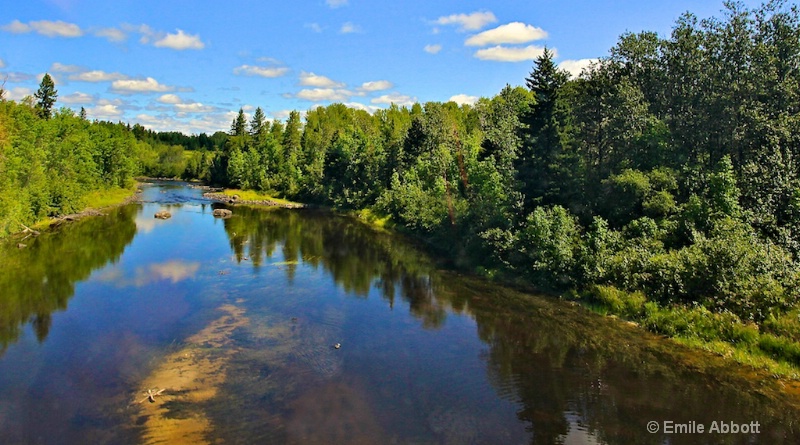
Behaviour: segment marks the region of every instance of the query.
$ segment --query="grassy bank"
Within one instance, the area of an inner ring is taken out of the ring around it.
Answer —
[[[140,184],[134,183],[129,187],[125,188],[121,187],[113,187],[106,189],[93,191],[84,196],[82,200],[83,210],[73,214],[56,216],[43,219],[36,222],[32,227],[38,229],[43,229],[67,220],[79,219],[88,216],[97,215],[100,210],[107,208],[125,204],[135,199]]]
[[[579,301],[592,310],[603,315],[613,315],[636,323],[649,331],[669,337],[680,343],[717,354],[741,364],[765,370],[777,377],[800,380],[800,307],[796,307],[778,317],[771,317],[760,324],[743,322],[732,313],[714,313],[701,306],[689,307],[679,305],[665,307],[649,300],[640,292],[629,293],[610,286],[592,286],[584,292],[568,294],[569,298]]]
[[[300,203],[273,196],[273,195],[252,190],[230,189],[224,189],[214,194],[225,196],[235,200],[240,203],[253,204],[274,205],[286,207],[304,207],[305,204]]]

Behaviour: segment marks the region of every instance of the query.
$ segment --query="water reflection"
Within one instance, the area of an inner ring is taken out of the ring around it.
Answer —
[[[672,343],[551,298],[540,298],[439,269],[406,240],[324,212],[235,207],[231,219],[215,219],[197,189],[160,185],[144,189],[146,204],[131,206],[42,235],[26,249],[2,251],[0,326],[6,354],[0,361],[0,443],[147,443],[186,419],[203,420],[195,442],[304,444],[325,443],[467,444],[800,443],[798,399],[769,380],[705,354],[686,351]],[[646,432],[647,421],[761,423],[760,435],[665,435]],[[170,388],[160,396],[163,403],[129,406],[146,388]],[[174,217],[150,226],[153,213],[169,205]],[[41,344],[20,333],[29,321],[40,339]],[[91,270],[113,263],[87,280]]]
[[[390,308],[397,308],[396,296],[424,328],[442,328],[449,312],[474,318],[480,340],[488,347],[480,356],[485,365],[483,372],[497,395],[517,405],[516,418],[525,424],[529,444],[569,443],[648,444],[673,443],[675,437],[647,432],[648,420],[705,423],[720,421],[744,423],[761,421],[762,434],[719,435],[711,440],[727,443],[796,443],[800,436],[796,419],[800,413],[796,399],[782,393],[774,382],[760,382],[739,368],[709,355],[690,351],[627,325],[602,318],[562,302],[529,296],[477,280],[435,270],[417,250],[393,237],[348,220],[314,212],[235,208],[235,216],[224,223],[236,260],[250,260],[255,270],[279,263],[291,282],[302,265],[323,269],[350,295],[366,298],[376,288]],[[514,434],[507,435],[508,421],[492,417],[491,406],[458,406],[465,396],[456,397],[451,405],[432,402],[410,387],[398,387],[396,381],[410,378],[399,370],[383,370],[392,376],[391,380],[360,371],[349,377],[379,389],[384,398],[373,395],[374,403],[397,410],[398,400],[405,400],[416,409],[404,413],[403,420],[416,419],[417,426],[404,425],[407,431],[422,430],[439,438],[439,443],[513,443]],[[709,435],[681,436],[675,443],[709,443]],[[296,401],[285,410],[294,412],[307,392],[281,396]],[[343,392],[344,382],[332,387],[325,385],[310,394]],[[398,437],[389,425],[382,425],[383,439]],[[403,346],[385,345],[389,354],[402,354]],[[464,381],[447,381],[457,392]],[[265,361],[275,367],[275,360],[262,357],[255,362]],[[305,429],[302,442],[312,440]],[[289,337],[281,336],[280,342],[286,345]],[[272,336],[269,345],[279,341]]]
[[[125,248],[133,239],[136,233],[134,218],[141,206],[131,205],[108,211],[108,216],[87,218],[52,232],[45,232],[38,237],[26,240],[27,247],[18,250],[7,244],[0,250],[0,286],[2,298],[0,298],[0,355],[12,343],[18,339],[24,325],[30,323],[39,341],[43,341],[49,334],[51,315],[54,311],[65,310],[72,295],[76,283],[87,278],[93,271],[119,259]]]

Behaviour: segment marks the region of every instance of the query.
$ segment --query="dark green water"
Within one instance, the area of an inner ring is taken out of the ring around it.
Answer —
[[[214,396],[190,406],[163,397],[147,409],[164,402],[170,418],[182,419],[201,411],[211,426],[202,434],[207,443],[458,444],[523,444],[800,443],[800,404],[772,379],[747,374],[713,357],[688,351],[623,324],[555,300],[521,293],[438,269],[406,240],[321,212],[235,207],[232,219],[214,219],[212,204],[202,199],[200,190],[164,183],[146,187],[142,203],[111,210],[107,216],[86,219],[24,241],[29,247],[16,249],[16,241],[0,246],[0,444],[142,443],[146,434],[148,412],[131,402],[142,397],[143,383],[196,334],[219,318],[221,305],[239,307],[248,323],[234,329],[223,347],[204,346],[209,357],[225,357],[223,379]],[[704,424],[703,434],[648,433],[648,421]],[[759,434],[709,434],[714,421],[741,424],[759,423]],[[170,209],[174,217],[163,222],[152,217],[157,210]],[[167,387],[165,396],[181,396]]]

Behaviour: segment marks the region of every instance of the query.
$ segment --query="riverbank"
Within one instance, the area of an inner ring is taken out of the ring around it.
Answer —
[[[129,188],[122,188],[118,187],[102,190],[93,191],[84,197],[85,206],[83,210],[79,212],[47,218],[35,222],[29,226],[20,224],[20,230],[7,236],[6,239],[17,238],[24,233],[25,237],[16,241],[23,241],[31,236],[36,236],[42,231],[59,226],[65,223],[79,220],[84,218],[104,215],[104,211],[116,207],[126,205],[139,200],[141,191],[140,188],[141,184],[138,182]],[[25,247],[25,245],[20,243],[18,247]]]
[[[253,205],[288,208],[292,209],[309,207],[306,204],[295,202],[250,190],[228,189],[217,189],[217,190],[204,193],[204,197],[215,201],[233,204],[240,204]]]
[[[732,362],[758,370],[788,381],[800,382],[800,310],[790,311],[778,319],[766,321],[760,325],[743,322],[730,313],[714,313],[700,307],[672,306],[663,306],[651,301],[641,293],[627,293],[608,286],[591,286],[587,289],[570,291],[563,294],[549,293],[555,298],[570,300],[597,314],[621,319],[636,325],[640,329],[661,335],[675,342],[700,350],[712,353]],[[291,208],[303,208],[307,205],[284,200],[277,204],[273,202],[274,198],[256,192],[226,189],[218,192],[205,194],[223,202],[261,206],[279,206]],[[393,230],[420,239],[392,223],[389,217],[379,215],[368,209],[358,211],[338,212],[379,230]],[[541,293],[532,283],[513,276],[483,276],[497,283],[532,292]],[[464,266],[456,263],[454,258],[446,258],[451,266],[465,270]]]

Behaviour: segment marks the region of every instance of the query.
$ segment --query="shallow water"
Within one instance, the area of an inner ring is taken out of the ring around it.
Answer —
[[[439,269],[408,241],[345,219],[314,211],[233,207],[234,216],[224,220],[211,216],[216,205],[202,198],[201,191],[183,184],[157,183],[145,187],[143,201],[27,239],[24,250],[9,242],[0,247],[0,444],[45,444],[126,443],[459,444],[800,443],[798,396],[771,379],[646,334],[635,328],[552,299],[525,294]],[[759,422],[759,433],[737,434],[708,433],[714,422],[741,425]],[[664,434],[664,421],[705,426],[704,434]],[[166,208],[173,218],[159,221],[152,214]],[[661,431],[649,434],[647,422],[657,421]]]

